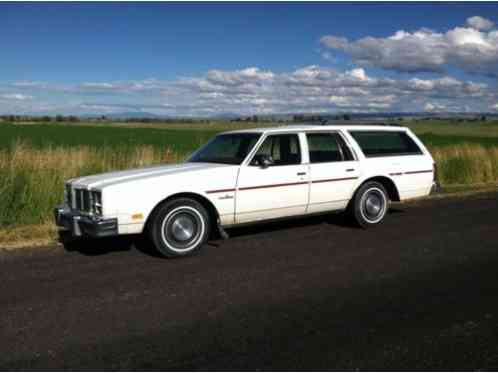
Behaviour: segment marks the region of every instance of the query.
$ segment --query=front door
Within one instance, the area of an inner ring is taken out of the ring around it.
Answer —
[[[241,166],[238,181],[236,195],[236,222],[241,223],[304,214],[306,210],[308,198],[308,179],[307,166],[302,164],[302,153],[299,136],[295,134],[277,134],[267,136],[250,162],[246,165]],[[256,161],[263,156],[270,161],[270,165],[262,165]]]

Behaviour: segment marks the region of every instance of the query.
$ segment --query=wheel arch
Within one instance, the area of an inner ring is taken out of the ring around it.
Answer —
[[[400,202],[400,195],[397,187],[394,181],[390,178],[386,176],[380,175],[376,176],[370,177],[364,180],[360,183],[356,189],[354,195],[358,191],[361,186],[368,182],[377,182],[383,185],[387,192],[388,196],[391,201]]]
[[[188,198],[196,201],[202,205],[207,211],[212,224],[211,225],[213,229],[218,224],[219,216],[218,211],[214,205],[209,199],[202,195],[197,193],[189,192],[181,192],[179,193],[173,194],[162,200],[157,203],[151,211],[147,217],[144,227],[143,231],[146,231],[151,223],[152,218],[159,207],[163,204],[172,200],[180,198]]]

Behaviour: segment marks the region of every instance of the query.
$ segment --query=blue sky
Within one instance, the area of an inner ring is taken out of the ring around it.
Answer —
[[[244,114],[305,111],[328,112],[381,111],[489,111],[498,110],[497,78],[498,74],[498,3],[171,3],[0,3],[0,39],[2,54],[0,66],[0,113],[108,113],[124,111],[144,111],[167,115],[214,115],[225,112],[236,112]]]

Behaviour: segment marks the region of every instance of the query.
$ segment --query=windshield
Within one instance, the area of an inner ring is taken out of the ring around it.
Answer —
[[[260,133],[235,133],[233,134],[225,134],[219,135],[214,138],[192,155],[188,162],[196,162],[217,163],[237,165],[241,164],[258,140],[261,135]]]

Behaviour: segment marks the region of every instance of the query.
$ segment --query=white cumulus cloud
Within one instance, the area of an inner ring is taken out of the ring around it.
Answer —
[[[494,27],[494,23],[488,19],[478,16],[474,16],[472,17],[471,17],[466,20],[466,24],[471,27],[478,30],[488,30]]]
[[[28,100],[32,98],[31,96],[19,93],[7,93],[5,94],[1,94],[0,97],[1,99],[10,100],[14,100],[21,101]]]
[[[457,67],[467,72],[498,76],[498,30],[493,30],[494,24],[490,21],[478,16],[467,19],[467,26],[454,28],[443,33],[423,28],[413,32],[400,30],[385,38],[368,36],[360,39],[351,41],[343,37],[332,35],[323,36],[320,41],[323,46],[330,51],[341,51],[347,54],[357,63],[361,65],[370,65],[400,72],[442,72],[449,66]]]
[[[364,81],[368,80],[368,77],[367,77],[364,69],[362,68],[357,68],[348,72],[351,76],[359,80]]]
[[[278,113],[329,112],[428,111],[480,111],[489,110],[498,100],[498,94],[496,85],[463,80],[447,75],[436,78],[397,78],[377,77],[361,66],[344,71],[316,65],[309,65],[286,72],[274,72],[252,67],[239,70],[211,70],[194,77],[183,77],[169,82],[154,79],[127,81],[92,82],[75,84],[42,84],[25,84],[21,93],[7,93],[9,100],[4,97],[0,104],[0,112],[42,113],[57,109],[56,113],[85,114],[90,112],[105,113],[128,111],[149,111],[156,114],[186,116],[200,116],[233,113],[244,115]],[[6,90],[16,86],[19,91],[22,85],[13,83],[0,89]],[[26,100],[32,92],[36,92],[36,99]]]
[[[440,105],[442,104],[427,102],[424,107],[424,111],[429,112],[439,112],[444,111],[447,109],[445,105]]]

